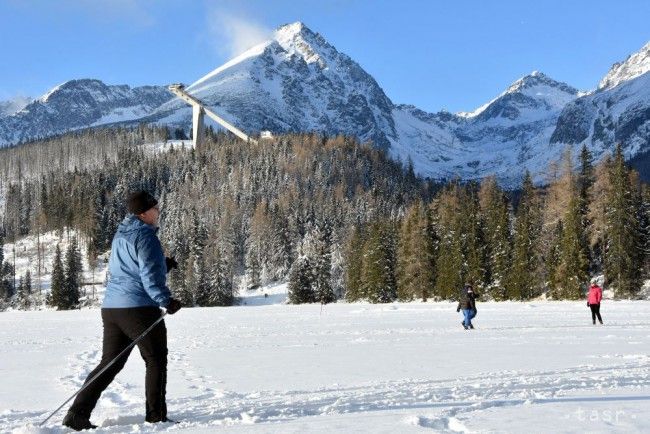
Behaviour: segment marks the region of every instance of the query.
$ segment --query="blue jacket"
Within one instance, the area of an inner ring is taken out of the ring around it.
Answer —
[[[112,242],[112,246],[108,269],[109,269],[108,281],[102,308],[125,308],[147,306],[155,306],[166,307],[170,300],[171,294],[169,289],[166,285],[166,262],[162,247],[157,235],[158,228],[143,222],[134,215],[128,215],[120,224]]]

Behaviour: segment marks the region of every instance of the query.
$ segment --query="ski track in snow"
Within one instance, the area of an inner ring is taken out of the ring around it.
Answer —
[[[417,415],[405,422],[440,431],[465,431],[457,416],[475,411],[498,407],[565,402],[614,401],[619,398],[602,396],[602,392],[621,388],[642,390],[650,387],[650,357],[639,356],[639,361],[603,367],[585,366],[555,371],[494,373],[494,376],[462,377],[452,380],[423,380],[409,379],[349,387],[332,387],[313,390],[296,390],[283,392],[262,391],[243,394],[227,391],[214,390],[204,385],[209,379],[190,370],[183,370],[184,375],[191,379],[199,393],[190,397],[169,400],[168,406],[182,422],[177,425],[164,424],[156,425],[142,423],[142,397],[129,395],[129,386],[116,379],[110,390],[103,394],[100,403],[103,407],[114,407],[128,416],[109,417],[97,421],[100,427],[96,432],[152,431],[173,430],[185,428],[285,422],[311,416],[402,410],[425,411],[439,408],[443,411],[435,418]],[[12,426],[14,433],[27,432],[67,432],[62,428],[50,425],[41,429],[34,428],[44,416],[45,412],[9,410],[0,414],[0,426]],[[75,374],[61,379],[68,389],[80,387],[89,370],[99,359],[98,352],[84,352],[70,364],[76,370]],[[182,354],[170,360],[189,368]],[[574,391],[592,391],[590,396],[571,396]]]

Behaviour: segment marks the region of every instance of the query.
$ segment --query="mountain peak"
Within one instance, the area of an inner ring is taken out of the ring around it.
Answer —
[[[614,63],[605,77],[600,81],[598,88],[600,90],[612,88],[624,82],[632,79],[644,74],[650,70],[650,40],[637,52],[629,56],[625,61]]]
[[[95,79],[72,79],[58,85],[51,89],[45,94],[39,98],[39,102],[46,103],[54,95],[58,92],[67,90],[72,89],[92,87],[92,88],[103,87],[107,86],[99,80]]]
[[[577,94],[578,91],[565,83],[553,79],[540,71],[535,70],[529,74],[517,80],[509,86],[505,93],[521,92],[527,89],[538,86],[545,86],[557,88],[567,93],[573,94]]]
[[[560,108],[569,101],[578,96],[579,91],[565,83],[557,81],[539,71],[535,70],[512,83],[504,92],[492,100],[471,112],[463,112],[457,113],[458,116],[469,119],[481,116],[482,119],[503,116],[507,112],[506,117],[517,118],[519,111],[519,107],[515,110],[509,109],[504,111],[504,104],[521,104],[523,100],[535,100],[543,103],[548,108]]]
[[[295,21],[297,22],[285,24],[278,27],[275,32],[278,34],[290,36],[301,35],[305,34],[308,35],[314,35],[314,32],[309,29],[305,24],[300,21]]]
[[[333,47],[319,34],[315,33],[300,21],[293,23],[284,25],[279,27],[275,32],[274,39],[283,49],[289,53],[294,53],[300,55],[308,64],[317,63],[321,68],[325,68],[327,64],[326,58],[333,53]]]

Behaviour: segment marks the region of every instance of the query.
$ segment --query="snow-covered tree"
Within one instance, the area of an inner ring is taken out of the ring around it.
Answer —
[[[75,237],[73,237],[67,248],[65,258],[65,278],[64,289],[67,308],[72,308],[78,306],[81,286],[82,265],[81,254]]]

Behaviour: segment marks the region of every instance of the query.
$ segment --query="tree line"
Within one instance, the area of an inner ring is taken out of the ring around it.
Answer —
[[[528,174],[517,192],[504,191],[493,177],[479,183],[454,180],[441,184],[415,176],[411,162],[392,161],[384,152],[345,136],[325,137],[315,134],[284,135],[270,142],[244,143],[226,134],[209,132],[201,149],[178,148],[155,154],[139,145],[170,134],[155,128],[141,127],[137,130],[97,130],[58,138],[49,146],[67,146],[80,136],[86,144],[74,157],[78,164],[61,163],[67,170],[4,172],[5,198],[1,229],[6,240],[74,229],[87,245],[90,264],[109,248],[116,227],[126,214],[124,200],[129,190],[146,189],[159,197],[162,207],[160,236],[167,254],[178,259],[179,269],[170,274],[169,287],[188,306],[232,305],[238,288],[251,289],[273,282],[289,281],[289,302],[329,302],[341,299],[377,302],[419,299],[452,300],[466,281],[494,300],[523,300],[544,296],[555,299],[581,298],[588,277],[602,272],[618,297],[635,297],[648,271],[648,222],[650,213],[647,188],[625,164],[621,148],[594,166],[590,152],[584,147],[576,160],[568,151],[563,159],[547,171],[551,174],[545,187],[536,187]],[[17,285],[9,277],[12,262],[5,260],[0,270],[0,285]],[[101,147],[108,136],[110,147]],[[92,156],[84,163],[86,149]]]
[[[591,153],[584,146],[579,156],[578,170],[570,151],[566,152],[562,160],[549,169],[550,177],[548,185],[536,189],[530,174],[526,174],[517,196],[503,191],[492,176],[479,183],[449,182],[430,202],[418,201],[406,208],[404,215],[398,219],[380,219],[353,227],[346,251],[346,299],[379,302],[433,298],[437,300],[454,299],[465,283],[470,283],[490,300],[527,300],[543,296],[550,299],[579,299],[585,296],[590,277],[601,274],[617,298],[636,298],[649,272],[649,251],[650,193],[646,185],[640,182],[638,174],[626,166],[620,145],[611,156],[607,156],[594,168]],[[290,288],[305,286],[304,277],[294,273]]]
[[[432,196],[435,185],[417,177],[400,163],[392,161],[385,153],[347,137],[325,137],[315,134],[300,134],[283,136],[270,143],[246,144],[228,135],[208,133],[205,146],[200,149],[177,148],[165,153],[152,153],[140,146],[121,146],[101,164],[64,171],[53,171],[8,184],[3,218],[5,234],[10,241],[25,236],[38,236],[44,232],[74,229],[87,245],[90,264],[108,249],[118,224],[126,214],[124,199],[130,190],[145,189],[159,197],[163,209],[160,236],[167,254],[178,259],[179,269],[170,274],[170,287],[186,305],[225,305],[233,303],[237,287],[252,288],[272,282],[286,279],[303,241],[311,233],[325,227],[332,228],[324,245],[331,254],[331,288],[337,296],[343,295],[344,269],[342,250],[347,231],[352,223],[365,222],[376,216],[399,216],[404,206],[417,198]]]

